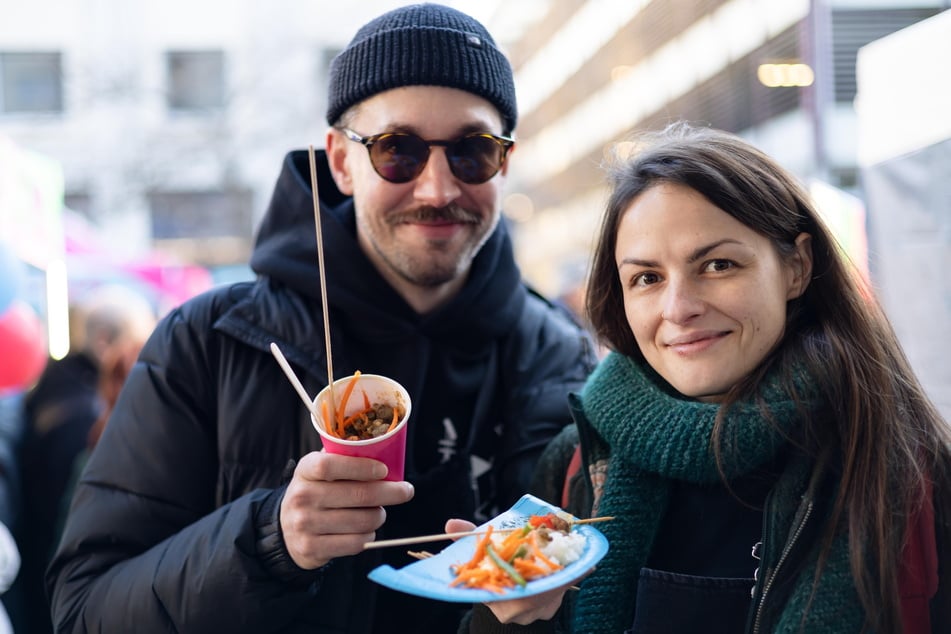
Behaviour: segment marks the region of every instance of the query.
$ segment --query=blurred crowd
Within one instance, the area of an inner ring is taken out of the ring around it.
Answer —
[[[0,633],[41,634],[52,632],[49,607],[43,583],[44,572],[56,546],[78,474],[99,437],[129,371],[156,322],[155,310],[147,298],[129,287],[109,284],[97,286],[70,303],[70,352],[60,360],[48,359],[37,380],[21,386],[0,385],[0,578],[0,600],[5,614],[0,613]]]

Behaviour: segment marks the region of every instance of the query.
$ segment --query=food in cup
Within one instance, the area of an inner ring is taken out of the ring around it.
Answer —
[[[356,441],[377,438],[395,429],[399,422],[406,413],[406,406],[399,401],[397,392],[395,402],[372,402],[366,392],[362,390],[363,408],[346,415],[347,404],[361,375],[358,369],[346,386],[339,405],[331,416],[327,400],[322,400],[321,411],[325,430],[343,440]]]
[[[410,394],[399,383],[385,376],[356,372],[352,375],[335,380],[332,386],[325,386],[315,398],[311,417],[312,423],[321,438],[323,450],[333,454],[374,459],[387,465],[386,480],[398,481],[404,478],[407,429],[411,408]],[[384,421],[376,426],[379,435],[373,436],[371,432],[357,430],[356,426],[362,425],[364,414],[370,423],[377,419]],[[390,409],[374,408],[374,404],[386,404]],[[373,420],[370,409],[376,414]]]

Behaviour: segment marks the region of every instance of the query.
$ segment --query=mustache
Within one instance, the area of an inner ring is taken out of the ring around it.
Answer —
[[[480,224],[483,220],[481,216],[458,205],[452,205],[438,208],[430,206],[419,207],[415,209],[391,214],[387,218],[388,223],[392,225],[404,223],[445,222],[451,222],[469,224]]]

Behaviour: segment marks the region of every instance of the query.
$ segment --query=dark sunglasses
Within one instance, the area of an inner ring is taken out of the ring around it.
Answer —
[[[514,139],[485,133],[472,133],[453,140],[426,140],[412,133],[395,132],[378,134],[364,137],[347,128],[339,128],[348,138],[367,147],[372,166],[379,176],[392,183],[407,183],[418,177],[429,159],[431,146],[444,147],[451,173],[461,181],[468,184],[482,184],[495,176],[504,164],[508,152],[514,144]]]

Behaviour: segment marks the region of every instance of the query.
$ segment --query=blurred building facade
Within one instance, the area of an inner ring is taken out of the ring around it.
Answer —
[[[778,159],[809,187],[821,211],[845,249],[874,286],[918,375],[944,416],[951,421],[951,331],[951,283],[946,273],[951,257],[949,187],[951,168],[951,90],[942,79],[951,41],[951,1],[917,0],[535,0],[537,20],[508,48],[515,67],[520,109],[519,144],[511,163],[506,209],[515,222],[518,257],[527,275],[544,293],[570,298],[584,281],[590,251],[607,194],[601,163],[638,131],[660,128],[672,120],[686,119],[736,132]],[[520,6],[514,1],[498,8],[497,22]],[[857,70],[864,51],[865,71]]]
[[[682,118],[739,133],[773,156],[807,182],[814,179],[859,196],[855,107],[857,50],[868,43],[948,9],[948,0],[556,0],[534,3],[539,19],[508,47],[516,72],[520,110],[519,143],[512,161],[507,211],[518,221],[517,248],[526,273],[547,293],[559,293],[580,279],[606,196],[600,165],[611,147],[640,130],[662,127],[668,122]],[[495,21],[504,22],[506,12],[518,12],[518,2],[502,4]]]
[[[91,0],[0,0],[0,131],[19,146],[55,159],[63,166],[65,203],[99,229],[113,249],[134,254],[152,249],[212,269],[243,265],[249,258],[254,227],[267,204],[284,155],[289,149],[323,145],[326,72],[329,61],[365,20],[400,3],[384,0],[344,3],[327,0],[201,0],[141,0],[136,2]]]

